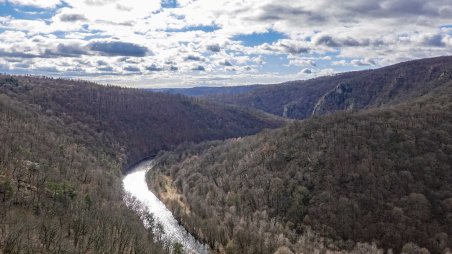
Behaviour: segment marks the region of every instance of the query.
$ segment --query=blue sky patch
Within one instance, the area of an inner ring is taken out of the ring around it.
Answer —
[[[296,66],[287,66],[288,62],[287,58],[285,55],[281,54],[279,55],[268,55],[264,56],[264,61],[266,62],[260,69],[260,71],[267,73],[271,73],[288,74],[292,73],[297,72],[300,68]]]
[[[178,6],[177,0],[161,0],[161,7],[164,8],[177,8]]]
[[[283,33],[278,32],[274,31],[269,31],[269,32],[258,34],[255,33],[247,35],[242,35],[234,36],[232,39],[236,41],[241,41],[243,45],[250,47],[257,46],[265,43],[269,43],[270,44],[274,42],[277,42],[278,40],[287,38],[287,36]]]
[[[28,20],[35,19],[48,19],[52,18],[55,13],[46,9],[37,8],[35,7],[23,6],[17,7],[19,6],[14,6],[8,3],[0,3],[0,17],[9,16],[10,16],[17,19],[30,19]]]

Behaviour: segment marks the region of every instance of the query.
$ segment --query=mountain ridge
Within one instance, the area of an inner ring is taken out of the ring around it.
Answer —
[[[305,119],[313,115],[319,115],[352,108],[360,109],[376,107],[386,104],[393,104],[409,100],[423,94],[436,87],[444,84],[452,78],[452,56],[439,57],[408,61],[377,69],[343,73],[301,81],[294,81],[258,88],[250,92],[236,95],[215,95],[205,96],[209,99],[226,103],[254,108],[277,115],[297,119]],[[344,90],[345,94],[339,94],[338,90]]]

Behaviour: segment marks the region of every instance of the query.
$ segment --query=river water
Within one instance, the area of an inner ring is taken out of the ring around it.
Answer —
[[[187,253],[201,253],[199,254],[209,253],[209,248],[198,241],[191,235],[179,224],[171,212],[166,207],[148,188],[145,177],[148,170],[152,169],[153,162],[150,160],[141,163],[134,167],[123,179],[123,184],[124,190],[143,204],[154,216],[155,221],[161,225],[164,231],[163,238],[172,243],[179,243],[183,245],[184,249]]]

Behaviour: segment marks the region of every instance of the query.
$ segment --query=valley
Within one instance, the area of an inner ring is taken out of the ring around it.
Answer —
[[[165,253],[173,249],[172,243],[164,240],[156,233],[145,228],[140,220],[143,214],[137,214],[130,208],[143,206],[135,199],[126,195],[128,202],[124,202],[121,175],[137,162],[154,155],[163,148],[170,149],[181,143],[199,142],[203,140],[227,138],[255,133],[266,127],[276,127],[284,124],[285,120],[255,111],[194,100],[180,96],[151,93],[138,90],[103,86],[87,82],[39,77],[2,75],[0,79],[0,130],[2,141],[0,148],[0,216],[2,223],[0,229],[0,253],[57,253],[64,248],[67,252],[150,253]]]
[[[0,0],[0,254],[452,254],[452,0],[298,0]]]
[[[83,81],[27,76],[0,75],[0,127],[2,142],[0,149],[0,215],[3,223],[0,229],[0,248],[3,253],[37,253],[58,252],[64,249],[74,252],[145,253],[381,253],[389,251],[396,253],[447,253],[451,245],[451,188],[452,142],[451,137],[452,57],[441,57],[404,63],[372,71],[354,72],[310,80],[253,89],[239,94],[205,95],[197,98],[101,85]],[[267,104],[279,113],[254,102],[244,102],[246,98],[258,98],[285,98],[284,110],[275,104]],[[296,103],[285,95],[287,88],[300,98]],[[290,115],[286,104],[291,102],[300,114]],[[407,73],[419,73],[416,77],[406,78]],[[314,96],[306,99],[296,91]],[[154,160],[135,164],[147,158]]]

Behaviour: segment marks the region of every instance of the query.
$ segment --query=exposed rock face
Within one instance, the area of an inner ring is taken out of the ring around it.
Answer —
[[[331,91],[322,96],[316,104],[312,113],[312,115],[321,115],[332,111],[354,109],[355,101],[352,95],[353,89],[351,85],[346,83],[340,83]]]
[[[390,69],[388,74],[371,75],[367,80],[359,78],[351,79],[339,82],[337,86],[324,94],[316,103],[312,111],[312,115],[321,115],[338,111],[343,110],[373,108],[385,105],[394,105],[425,94],[433,89],[446,85],[452,78],[452,67],[447,65],[434,64],[430,67],[422,66],[409,66],[404,69],[394,68]]]

